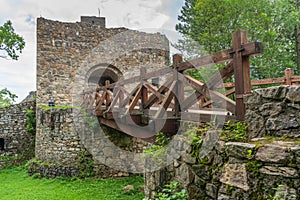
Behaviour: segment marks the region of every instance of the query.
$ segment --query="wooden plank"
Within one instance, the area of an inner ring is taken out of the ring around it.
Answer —
[[[163,101],[159,108],[159,109],[154,117],[154,119],[162,118],[162,117],[164,113],[167,109],[171,102],[174,96],[174,92],[176,84],[175,80],[171,85],[166,95],[166,96]]]
[[[146,82],[143,84],[148,90],[148,91],[155,95],[158,99],[160,99],[164,97],[164,95],[163,95],[157,91],[158,89],[154,86]]]
[[[151,107],[155,102],[159,100],[159,97],[158,99],[157,95],[154,94],[150,96],[148,101],[145,103],[145,107],[143,108],[147,109]],[[169,90],[169,86],[171,85],[173,81],[172,79],[168,79],[165,83],[165,84],[160,87],[157,92],[163,94],[168,90]]]
[[[285,78],[283,77],[279,77],[281,78],[273,78],[258,80],[252,80],[251,83],[252,86],[266,85],[273,84],[281,84],[285,83]],[[228,83],[223,83],[225,84],[221,87],[228,88],[231,88],[235,86],[235,82],[232,82]],[[292,76],[291,78],[291,82],[293,83],[295,82],[299,82],[300,80],[300,76]],[[220,89],[221,86],[219,86]]]
[[[134,108],[137,104],[139,99],[141,98],[142,88],[144,86],[140,86],[140,87],[137,91],[133,99],[125,113],[126,116],[127,114],[132,113],[132,112]]]
[[[120,106],[121,108],[126,106],[126,104],[128,104],[132,99],[135,95],[138,90],[140,89],[141,85],[142,84],[138,84],[131,92],[125,99],[121,104]]]
[[[114,96],[112,101],[110,105],[107,110],[109,112],[111,112],[113,107],[115,106],[120,97],[122,92],[121,92],[120,88],[119,91],[118,89],[115,96]]]
[[[211,55],[205,56],[195,59],[192,60],[188,62],[184,62],[179,65],[178,70],[180,72],[182,72],[188,69],[198,68],[220,63],[225,62],[232,60],[232,54],[235,50],[232,48],[230,49],[224,50]],[[242,44],[239,49],[243,49],[243,51],[241,51],[243,57],[244,56],[251,56],[261,54],[263,51],[263,47],[261,42],[254,42],[252,43],[245,43],[242,47]]]
[[[226,103],[226,109],[230,110],[229,111],[234,113],[236,105],[234,101],[228,98],[222,94],[218,92],[210,90],[206,87],[206,84],[204,84],[197,80],[187,75],[185,77],[189,82],[192,87],[199,93],[203,96],[209,99],[214,99],[217,101]],[[201,98],[192,98],[194,99],[189,99],[188,104],[190,106],[194,103],[195,103]],[[186,109],[188,108],[186,104],[185,106],[185,101],[183,104],[183,108]],[[196,96],[198,96],[197,94]]]
[[[181,115],[181,120],[184,121],[204,122],[209,122],[213,120],[214,120],[222,122],[224,119],[225,117],[225,121],[234,121],[236,119],[235,116],[231,115],[227,115],[209,114],[194,113],[188,112],[182,112]]]
[[[220,85],[225,81],[231,77],[234,73],[234,69],[232,61],[225,66],[225,67],[220,70],[209,79],[206,83],[209,89],[214,89],[219,85]]]
[[[139,126],[122,123],[117,123],[113,120],[102,118],[99,117],[98,120],[102,125],[106,125],[107,126],[125,133],[134,137],[141,138],[150,138],[154,136],[155,136],[156,133],[154,129],[151,129],[150,125],[148,129],[144,127],[139,127]]]

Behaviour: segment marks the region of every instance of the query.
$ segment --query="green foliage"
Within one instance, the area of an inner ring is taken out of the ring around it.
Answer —
[[[44,109],[42,110],[48,111],[52,109],[53,110],[57,110],[55,109],[60,110],[75,109],[73,108],[77,109],[80,109],[80,107],[76,106],[67,106],[59,105],[51,107],[46,105],[39,105],[39,108]]]
[[[129,193],[122,192],[123,188],[128,185],[134,185],[136,189],[137,187],[143,184],[143,178],[139,176],[133,176],[122,178],[111,178],[105,179],[87,178],[83,179],[73,178],[57,178],[55,179],[39,178],[38,174],[33,177],[28,176],[26,169],[13,167],[15,168],[0,170],[0,183],[6,183],[1,185],[0,192],[1,199],[10,200],[22,199],[23,200],[31,200],[35,199],[44,200],[85,200],[89,199],[94,200],[101,200],[105,199],[110,200],[141,200],[145,194],[137,191]]]
[[[226,194],[228,195],[232,195],[232,192],[237,188],[235,187],[230,185],[226,185]]]
[[[246,158],[248,159],[252,159],[254,155],[253,151],[254,150],[250,149],[246,151],[248,152],[247,153]]]
[[[171,182],[170,184],[166,184],[160,193],[159,191],[155,198],[155,200],[187,200],[186,190],[184,189],[179,189],[180,186],[178,182]],[[144,198],[144,200],[147,200],[147,198]]]
[[[167,135],[162,132],[158,132],[156,136],[156,145],[162,146],[166,146],[170,141],[170,139]]]
[[[277,193],[274,197],[271,195],[269,195],[268,200],[284,200],[285,198],[285,194],[284,192],[281,192]],[[276,191],[280,191],[284,185],[279,185],[275,188],[271,188]]]
[[[16,98],[18,98],[18,96],[12,93],[6,88],[5,88],[1,90],[0,91],[0,108],[3,108],[8,107],[12,105]]]
[[[246,163],[246,168],[248,172],[251,172],[255,174],[255,175],[259,175],[259,170],[262,166],[262,163],[258,161],[254,160],[255,161],[250,161]]]
[[[26,130],[30,133],[35,135],[36,131],[36,114],[35,109],[34,111],[32,107],[31,109],[27,109],[26,112]]]
[[[84,178],[85,177],[91,177],[95,175],[94,166],[94,162],[91,154],[90,154],[86,151],[81,151],[79,152],[78,153],[79,159],[80,177]]]
[[[247,141],[247,137],[248,127],[246,123],[242,122],[233,122],[229,121],[225,123],[222,132],[221,130],[221,135],[220,139],[227,142],[229,141],[238,142],[245,142]]]
[[[218,1],[212,0],[185,0],[185,4],[182,8],[181,13],[178,17],[180,22],[176,26],[176,30],[183,34],[184,38],[178,42],[177,47],[183,51],[187,51],[194,50],[192,54],[203,55],[209,53],[217,52],[221,50],[231,48],[231,34],[237,30],[247,30],[249,35],[249,41],[262,41],[264,44],[264,52],[263,56],[251,57],[251,76],[258,79],[282,76],[285,68],[297,68],[297,59],[295,34],[294,32],[295,28],[300,26],[299,14],[300,10],[295,8],[294,0],[244,0],[240,1],[234,0],[222,0]],[[203,46],[195,52],[194,48],[189,47],[195,43]]]
[[[4,25],[0,26],[0,50],[5,51],[11,59],[17,60],[19,56],[18,53],[21,53],[25,46],[25,42],[23,38],[14,32],[14,27],[13,29],[11,21],[7,21]],[[0,56],[0,57],[5,58],[8,56]]]
[[[145,150],[145,154],[157,156],[161,155],[165,152],[165,148],[168,143],[169,143],[171,139],[162,132],[158,132],[156,136],[156,140],[154,145],[153,143],[149,148]]]

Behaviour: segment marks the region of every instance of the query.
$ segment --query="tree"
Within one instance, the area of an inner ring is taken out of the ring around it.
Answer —
[[[297,58],[294,29],[299,25],[299,13],[295,6],[295,0],[221,0],[217,1],[213,0],[186,0],[184,5],[178,18],[180,22],[176,26],[176,30],[183,34],[186,40],[194,40],[200,44],[209,53],[216,52],[225,49],[231,48],[231,33],[239,29],[247,30],[249,34],[249,40],[252,41],[258,40],[263,42],[264,46],[264,55],[251,58],[251,69],[252,77],[260,79],[265,78],[282,76],[285,68],[296,68]],[[189,49],[184,45],[190,43],[185,41],[179,41],[178,46],[183,49]],[[298,17],[298,21],[294,19]]]
[[[0,26],[0,50],[1,50],[7,53],[8,56],[4,55],[0,55],[1,58],[5,58],[9,57],[15,60],[17,60],[19,56],[18,53],[22,53],[23,48],[24,50],[25,44],[24,39],[20,36],[14,32],[14,27],[13,29],[11,21],[7,21],[4,25]]]
[[[16,95],[12,93],[6,88],[5,88],[1,90],[0,91],[0,108],[8,107],[12,105],[16,98],[18,98],[17,95]]]

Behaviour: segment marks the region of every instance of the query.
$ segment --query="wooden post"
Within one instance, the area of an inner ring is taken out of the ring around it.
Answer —
[[[243,95],[246,94],[251,93],[250,67],[250,63],[249,56],[243,56],[242,53],[244,51],[243,46],[244,44],[248,43],[248,33],[245,31],[240,30],[232,34],[232,44],[234,52],[233,58],[234,72],[235,85],[236,97],[236,117],[238,121],[244,121],[245,117],[245,105],[243,101]]]
[[[141,101],[140,110],[142,113],[141,119],[141,123],[146,124],[150,123],[149,122],[149,109],[144,109],[145,107],[145,105],[148,100],[148,90],[144,85],[145,81],[146,81],[145,77],[146,73],[147,72],[145,67],[141,68],[140,67],[140,71],[141,93]]]
[[[290,68],[286,68],[288,69],[285,69],[285,83],[286,85],[290,85],[291,87],[292,83],[292,77],[294,74],[294,69]]]
[[[105,101],[106,111],[108,109],[109,105],[109,104],[111,100],[108,93],[108,89],[106,87],[106,91],[104,92],[106,96],[105,97]],[[105,81],[105,86],[106,86],[110,85],[110,81],[108,80]]]
[[[179,76],[178,78],[179,73],[177,69],[180,63],[182,63],[183,59],[181,54],[175,54],[174,56],[173,54],[173,58],[174,76],[173,74],[175,82],[176,80],[175,103],[175,114],[174,112],[175,117],[180,117],[181,108],[180,107],[180,103],[182,103],[184,99],[184,89],[183,82],[179,80]]]

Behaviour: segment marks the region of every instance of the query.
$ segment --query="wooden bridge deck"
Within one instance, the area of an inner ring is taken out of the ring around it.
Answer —
[[[120,80],[115,83],[110,83],[107,81],[105,86],[95,88],[91,90],[87,90],[82,93],[83,98],[82,105],[88,112],[98,116],[99,123],[121,131],[136,137],[152,139],[156,133],[160,131],[173,134],[177,132],[181,121],[190,121],[199,122],[236,120],[243,121],[245,114],[245,106],[243,102],[243,95],[251,93],[250,64],[249,58],[262,53],[262,44],[258,42],[248,43],[246,31],[238,31],[232,34],[232,48],[207,56],[202,57],[186,62],[182,62],[182,56],[178,54],[173,56],[173,66],[147,73],[145,68],[140,68],[140,75],[126,79]],[[205,84],[185,74],[187,70],[204,67],[222,62],[226,62],[225,68],[218,70]],[[149,79],[160,77],[167,74],[169,78],[159,87],[151,83]],[[227,83],[223,85],[223,82],[233,76],[236,83]],[[128,92],[127,84],[138,84]],[[291,73],[287,74],[290,83],[294,82]],[[220,90],[221,87],[229,89],[221,94]],[[234,95],[235,102],[227,96]],[[297,81],[300,77],[296,77]]]

